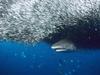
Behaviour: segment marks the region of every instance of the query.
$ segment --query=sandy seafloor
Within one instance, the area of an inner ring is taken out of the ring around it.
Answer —
[[[84,52],[84,48],[82,51],[71,52],[61,53],[56,53],[55,51],[51,49],[50,45],[46,44],[45,42],[41,42],[37,44],[37,45],[33,47],[32,45],[28,45],[23,43],[19,43],[10,41],[0,41],[0,75],[100,75],[100,49],[94,49],[87,51],[89,50],[85,50]]]

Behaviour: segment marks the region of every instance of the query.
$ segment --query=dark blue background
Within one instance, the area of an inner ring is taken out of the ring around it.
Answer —
[[[0,41],[0,75],[100,75],[100,51],[99,49],[87,50],[84,51],[84,49],[81,51],[75,52],[57,53],[53,50],[49,47],[51,46],[45,43],[46,42],[41,42],[37,44],[33,47],[32,44],[30,45],[23,43],[18,43],[11,41]]]

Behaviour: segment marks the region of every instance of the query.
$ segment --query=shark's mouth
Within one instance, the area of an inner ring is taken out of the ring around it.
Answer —
[[[70,51],[74,51],[72,49],[60,48],[56,48],[50,47],[55,50],[57,51],[55,52],[61,52]]]

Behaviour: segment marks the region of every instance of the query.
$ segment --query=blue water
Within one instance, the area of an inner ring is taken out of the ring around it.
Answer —
[[[30,45],[22,43],[19,43],[11,41],[0,41],[0,75],[100,75],[100,50],[98,49],[87,51],[83,49],[82,51],[75,52],[57,53],[53,50],[51,49],[50,45],[46,44],[45,42],[41,42],[37,44],[34,48],[32,44]]]

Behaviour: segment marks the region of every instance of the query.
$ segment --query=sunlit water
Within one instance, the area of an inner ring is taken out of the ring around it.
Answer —
[[[84,50],[79,52],[57,53],[53,50],[51,49],[50,45],[47,44],[43,42],[38,43],[37,45],[33,47],[32,45],[28,45],[23,43],[18,43],[10,41],[1,41],[0,44],[0,75],[100,75],[100,53],[99,49],[95,50],[88,51]]]

